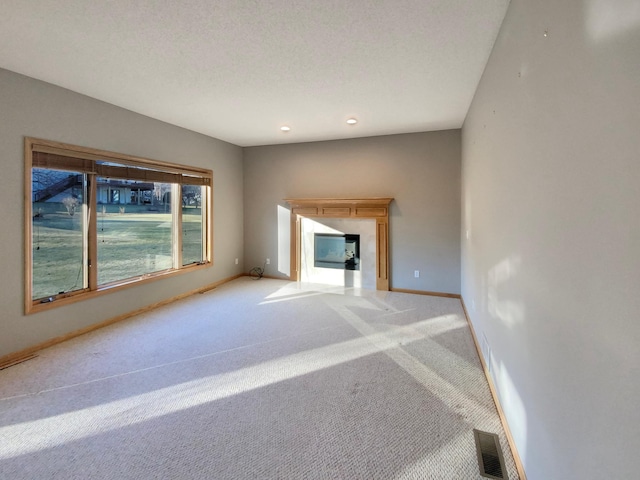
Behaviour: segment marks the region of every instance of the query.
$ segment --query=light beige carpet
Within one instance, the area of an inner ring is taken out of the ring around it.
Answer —
[[[242,278],[209,292],[170,305],[42,351],[36,359],[0,371],[0,479],[480,479],[472,428],[499,433],[510,480],[518,477],[459,300],[397,293],[300,285],[279,280]]]

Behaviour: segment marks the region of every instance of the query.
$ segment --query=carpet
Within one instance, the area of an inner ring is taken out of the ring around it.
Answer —
[[[0,372],[0,478],[16,479],[480,479],[473,433],[473,428],[499,434],[509,478],[515,480],[517,473],[459,301],[455,299],[295,283],[264,278],[257,281],[244,277],[212,290],[137,316],[39,352],[38,357]]]

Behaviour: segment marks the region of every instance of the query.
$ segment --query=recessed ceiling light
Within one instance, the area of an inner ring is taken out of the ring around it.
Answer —
[[[355,118],[350,118],[348,119],[347,119],[346,123],[350,125],[354,125],[359,121]]]
[[[285,126],[280,127],[280,130],[283,132],[288,132],[292,129],[290,127],[285,125]]]

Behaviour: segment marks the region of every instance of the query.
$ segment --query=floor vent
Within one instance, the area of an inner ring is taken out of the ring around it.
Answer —
[[[24,362],[32,359],[37,357],[37,355],[35,354],[28,354],[28,355],[21,357],[12,359],[2,363],[0,363],[0,370],[2,370],[10,367]]]
[[[504,464],[504,460],[500,446],[499,439],[496,434],[484,432],[474,429],[474,434],[478,460],[481,476],[491,479],[508,479]]]

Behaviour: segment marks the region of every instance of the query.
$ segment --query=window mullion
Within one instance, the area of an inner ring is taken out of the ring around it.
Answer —
[[[211,186],[204,187],[206,198],[206,207],[205,216],[203,220],[206,224],[206,233],[203,232],[205,243],[206,245],[205,258],[207,262],[213,262],[213,226],[212,222],[213,212],[213,190]]]
[[[202,244],[203,248],[202,257],[204,261],[211,262],[211,225],[210,221],[211,215],[211,202],[210,198],[211,194],[210,187],[204,186],[201,189],[201,197],[205,197],[201,199],[202,219]]]
[[[182,214],[182,189],[180,184],[173,183],[171,191],[172,230],[172,245],[173,269],[180,269],[182,266],[182,243],[183,237]]]
[[[87,175],[88,181],[88,200],[87,204],[88,212],[88,218],[87,237],[86,241],[87,247],[87,254],[88,286],[90,290],[97,290],[98,284],[98,272],[97,251],[98,247],[97,234],[97,178],[95,174]]]

